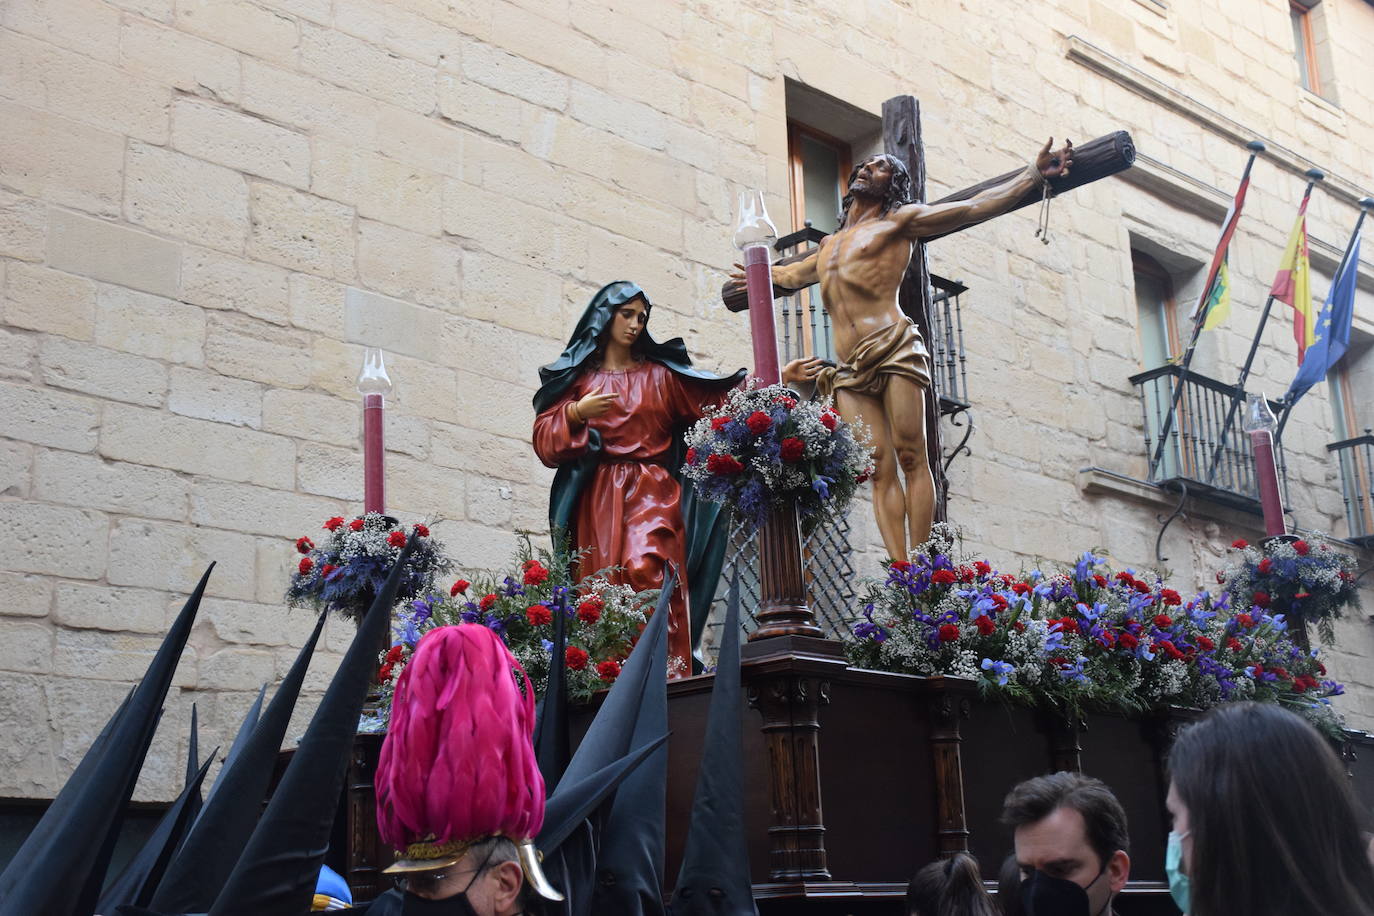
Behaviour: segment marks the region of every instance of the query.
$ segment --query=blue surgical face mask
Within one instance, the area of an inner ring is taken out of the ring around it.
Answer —
[[[1165,866],[1171,895],[1174,901],[1184,913],[1189,912],[1190,896],[1189,876],[1180,871],[1183,857],[1182,842],[1192,831],[1187,831],[1181,834],[1171,831],[1168,836],[1166,852]]]

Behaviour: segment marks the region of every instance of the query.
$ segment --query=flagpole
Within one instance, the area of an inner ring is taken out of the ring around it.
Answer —
[[[1275,299],[1272,289],[1266,300],[1259,323],[1246,358],[1235,384],[1237,396],[1231,399],[1231,403],[1214,452],[1206,480],[1209,485],[1212,481],[1225,450],[1226,442],[1240,402],[1240,395],[1244,389]],[[1305,208],[1315,184],[1325,178],[1324,172],[1312,167],[1305,174],[1308,179],[1300,206],[1300,213],[1305,212]]]
[[[1361,209],[1357,220],[1332,281],[1333,285],[1343,273],[1351,256],[1363,222],[1370,209],[1374,207],[1374,198],[1364,197],[1358,202]],[[1277,449],[1284,429],[1297,399],[1285,396],[1283,410],[1274,436]]]
[[[1226,228],[1223,224],[1223,238],[1219,240],[1218,251],[1214,254],[1213,263],[1201,293],[1190,340],[1180,365],[1181,369],[1171,397],[1170,407],[1161,430],[1155,452],[1150,462],[1150,469],[1157,467],[1162,458],[1166,446],[1193,354],[1209,309],[1205,306],[1219,269],[1224,247],[1229,247],[1229,239],[1224,236]],[[1258,155],[1267,148],[1261,141],[1255,140],[1245,144],[1250,153],[1240,183],[1241,188],[1246,187],[1251,170]],[[1240,216],[1236,213],[1237,222]]]

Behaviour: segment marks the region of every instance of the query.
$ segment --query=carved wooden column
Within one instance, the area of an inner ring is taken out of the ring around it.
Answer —
[[[1055,772],[1082,772],[1081,753],[1082,749],[1080,738],[1084,725],[1081,721],[1072,721],[1062,716],[1050,713],[1043,716],[1043,725],[1049,741],[1051,765]]]
[[[969,716],[971,700],[977,689],[974,682],[961,679],[935,677],[930,679],[927,705],[930,727],[930,743],[933,767],[936,817],[936,848],[941,857],[968,851],[968,829],[965,815],[961,753],[961,721]]]
[[[799,524],[794,505],[772,510],[759,534],[758,545],[760,568],[760,605],[756,616],[760,626],[748,637],[750,641],[789,635],[819,637],[823,635],[809,606],[804,575]]]

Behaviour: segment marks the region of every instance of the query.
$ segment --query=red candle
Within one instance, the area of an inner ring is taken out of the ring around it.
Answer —
[[[779,359],[774,314],[770,257],[770,249],[760,244],[744,249],[745,270],[755,370],[754,374],[764,385],[777,384],[780,380]]]
[[[364,512],[384,514],[385,506],[384,481],[384,399],[382,394],[365,394],[364,401],[363,432],[364,436]]]
[[[1267,536],[1286,534],[1286,525],[1280,493],[1272,432],[1267,429],[1256,429],[1249,432],[1254,459],[1256,476]]]

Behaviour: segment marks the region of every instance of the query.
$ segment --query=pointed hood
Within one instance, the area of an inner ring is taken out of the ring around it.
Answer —
[[[100,743],[97,760],[84,773],[76,785],[66,787],[0,876],[0,916],[78,916],[93,913],[119,826],[137,780],[177,666],[193,624],[213,565],[207,570],[169,630],[137,688],[114,718],[106,740]]]
[[[209,912],[209,916],[252,913],[256,916],[295,916],[309,910],[316,880],[326,852],[360,714],[391,620],[391,614],[417,535],[412,535],[359,627],[291,761],[247,845]]]
[[[553,795],[571,757],[566,674],[566,629],[568,609],[561,609],[554,615],[554,635],[549,675],[544,697],[539,707],[534,738],[535,753],[548,795]]]
[[[278,754],[326,617],[322,613],[313,631],[283,679],[267,709],[242,744],[243,727],[220,774],[188,837],[176,854],[151,899],[150,908],[167,912],[206,912],[217,897],[259,820],[262,800],[266,797]]]
[[[671,916],[757,916],[751,881],[744,818],[743,756],[741,710],[739,600],[739,577],[737,569],[732,577],[720,650],[717,661],[703,753],[681,868],[670,906]]]

